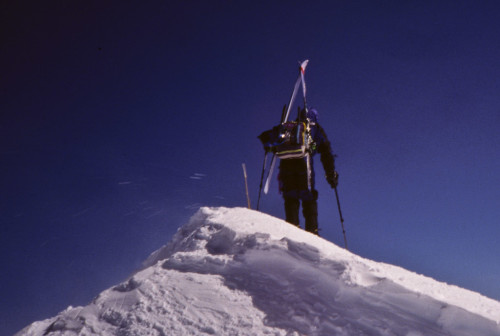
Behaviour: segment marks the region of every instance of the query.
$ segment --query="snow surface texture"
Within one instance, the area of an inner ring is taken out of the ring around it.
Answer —
[[[70,307],[53,318],[31,324],[16,335],[138,335],[382,335],[427,336],[438,335],[461,336],[500,335],[500,303],[470,291],[442,283],[397,267],[361,258],[321,238],[308,233],[281,220],[255,211],[241,208],[201,208],[187,224],[180,228],[170,243],[152,254],[145,262],[143,268],[122,284],[104,291],[90,305],[83,307]]]

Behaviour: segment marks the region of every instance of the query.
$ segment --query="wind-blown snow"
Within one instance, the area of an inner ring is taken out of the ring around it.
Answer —
[[[500,335],[500,303],[470,291],[433,280],[398,267],[364,259],[276,218],[251,210],[240,208],[202,208],[192,218],[189,223],[180,228],[170,243],[152,254],[144,263],[144,268],[123,283],[103,292],[90,304],[84,307],[70,307],[55,317],[31,324],[16,335],[58,335],[334,335],[380,335],[429,336],[436,335],[465,336]]]

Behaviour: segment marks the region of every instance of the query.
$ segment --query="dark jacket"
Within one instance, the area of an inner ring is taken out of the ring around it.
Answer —
[[[316,153],[320,153],[320,158],[326,175],[333,174],[335,170],[334,157],[332,152],[330,143],[323,128],[317,123],[311,123],[310,127],[311,131],[311,136],[315,145],[313,148],[310,162],[311,166],[311,190],[308,189],[307,172],[307,158],[291,159],[284,159],[280,160],[279,173],[280,190],[284,197],[300,198],[305,200],[314,197],[315,199],[315,181],[314,162],[313,158]]]

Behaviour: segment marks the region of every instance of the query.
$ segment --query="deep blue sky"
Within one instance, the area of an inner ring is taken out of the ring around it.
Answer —
[[[393,264],[500,300],[500,173],[500,24],[498,2],[448,1],[299,1],[152,1],[141,3],[86,1],[79,4],[65,1],[39,2],[9,1],[0,5],[0,158],[1,264],[0,291],[0,334],[11,334],[35,320],[47,318],[70,305],[84,305],[104,289],[128,277],[148,255],[170,239],[173,233],[201,206],[246,206],[241,163],[247,164],[252,204],[256,203],[263,151],[256,136],[276,123],[296,79],[298,60],[310,59],[306,76],[309,104],[319,109],[321,122],[333,143],[340,180],[339,191],[350,250],[364,257]],[[337,244],[343,245],[334,194],[324,180],[317,160],[321,236]],[[274,180],[271,193],[262,199],[261,210],[283,218],[282,202]]]

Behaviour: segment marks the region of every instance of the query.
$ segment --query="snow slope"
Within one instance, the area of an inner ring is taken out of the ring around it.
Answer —
[[[55,317],[33,323],[16,335],[138,335],[388,335],[421,336],[443,335],[458,336],[500,335],[500,303],[470,291],[433,280],[398,267],[364,259],[276,218],[254,211],[241,208],[202,208],[176,233],[171,242],[151,255],[145,262],[143,268],[126,281],[101,293],[92,303],[84,307],[70,307]]]

